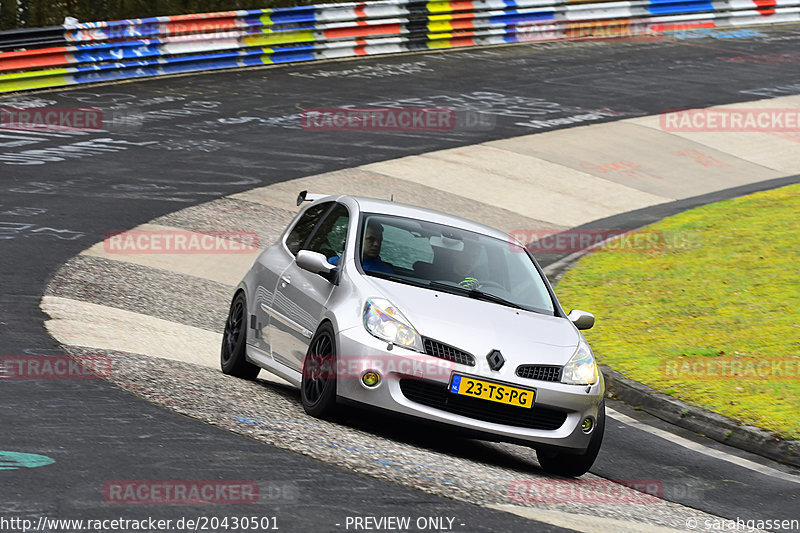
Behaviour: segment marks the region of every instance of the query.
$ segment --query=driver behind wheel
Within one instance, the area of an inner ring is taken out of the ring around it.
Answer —
[[[380,256],[383,238],[383,226],[374,220],[370,220],[367,224],[364,235],[362,258],[361,266],[366,271],[375,271],[393,275],[394,270],[391,264],[383,261]],[[334,256],[327,260],[331,264],[336,265],[339,260],[339,256]]]
[[[380,256],[383,238],[383,226],[371,219],[367,225],[364,236],[362,262],[362,269],[367,270],[376,271],[390,274],[394,273],[391,265],[383,261]]]
[[[480,246],[477,241],[464,239],[464,247],[462,251],[456,255],[452,264],[452,271],[454,275],[454,280],[461,286],[470,290],[478,288],[481,284],[475,275],[474,271],[478,263],[481,251]]]

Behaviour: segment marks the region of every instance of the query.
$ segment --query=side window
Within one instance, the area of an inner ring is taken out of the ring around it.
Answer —
[[[321,253],[329,259],[333,257],[340,257],[344,250],[349,221],[349,215],[347,209],[344,205],[337,204],[329,214],[327,215],[314,234],[307,248],[309,250]]]
[[[286,245],[291,253],[295,255],[300,251],[311,233],[316,226],[322,216],[331,206],[330,201],[322,204],[312,206],[303,214],[287,237],[286,241]]]

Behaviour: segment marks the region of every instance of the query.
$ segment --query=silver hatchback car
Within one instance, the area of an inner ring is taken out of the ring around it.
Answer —
[[[297,205],[307,202],[278,241],[259,256],[235,291],[223,336],[221,366],[224,373],[253,380],[262,368],[300,387],[303,408],[312,416],[331,419],[342,402],[364,405],[455,427],[481,438],[513,442],[535,447],[540,465],[549,473],[576,477],[588,471],[598,454],[604,433],[604,383],[587,342],[579,330],[593,327],[594,316],[578,310],[565,314],[543,272],[529,251],[511,240],[507,234],[463,218],[398,203],[362,197],[313,195],[301,192]]]

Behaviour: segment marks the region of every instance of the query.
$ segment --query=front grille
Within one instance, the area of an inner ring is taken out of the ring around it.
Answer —
[[[425,354],[443,359],[456,363],[469,366],[475,366],[475,359],[471,354],[435,340],[424,338],[424,344]]]
[[[566,420],[567,414],[561,411],[543,407],[535,406],[531,408],[523,408],[450,393],[446,385],[429,381],[417,379],[400,379],[400,388],[405,397],[414,402],[444,411],[478,420],[511,426],[533,429],[548,430],[554,430],[560,428]]]
[[[520,377],[529,379],[553,382],[559,382],[561,379],[561,375],[562,367],[558,366],[540,365],[519,365],[516,370],[516,375]]]

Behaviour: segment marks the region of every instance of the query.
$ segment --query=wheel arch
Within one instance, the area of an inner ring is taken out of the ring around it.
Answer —
[[[339,343],[340,343],[338,332],[338,322],[334,314],[326,311],[323,315],[318,324],[314,335],[326,324],[330,325],[333,331],[334,337],[334,344],[337,356],[341,352]]]

